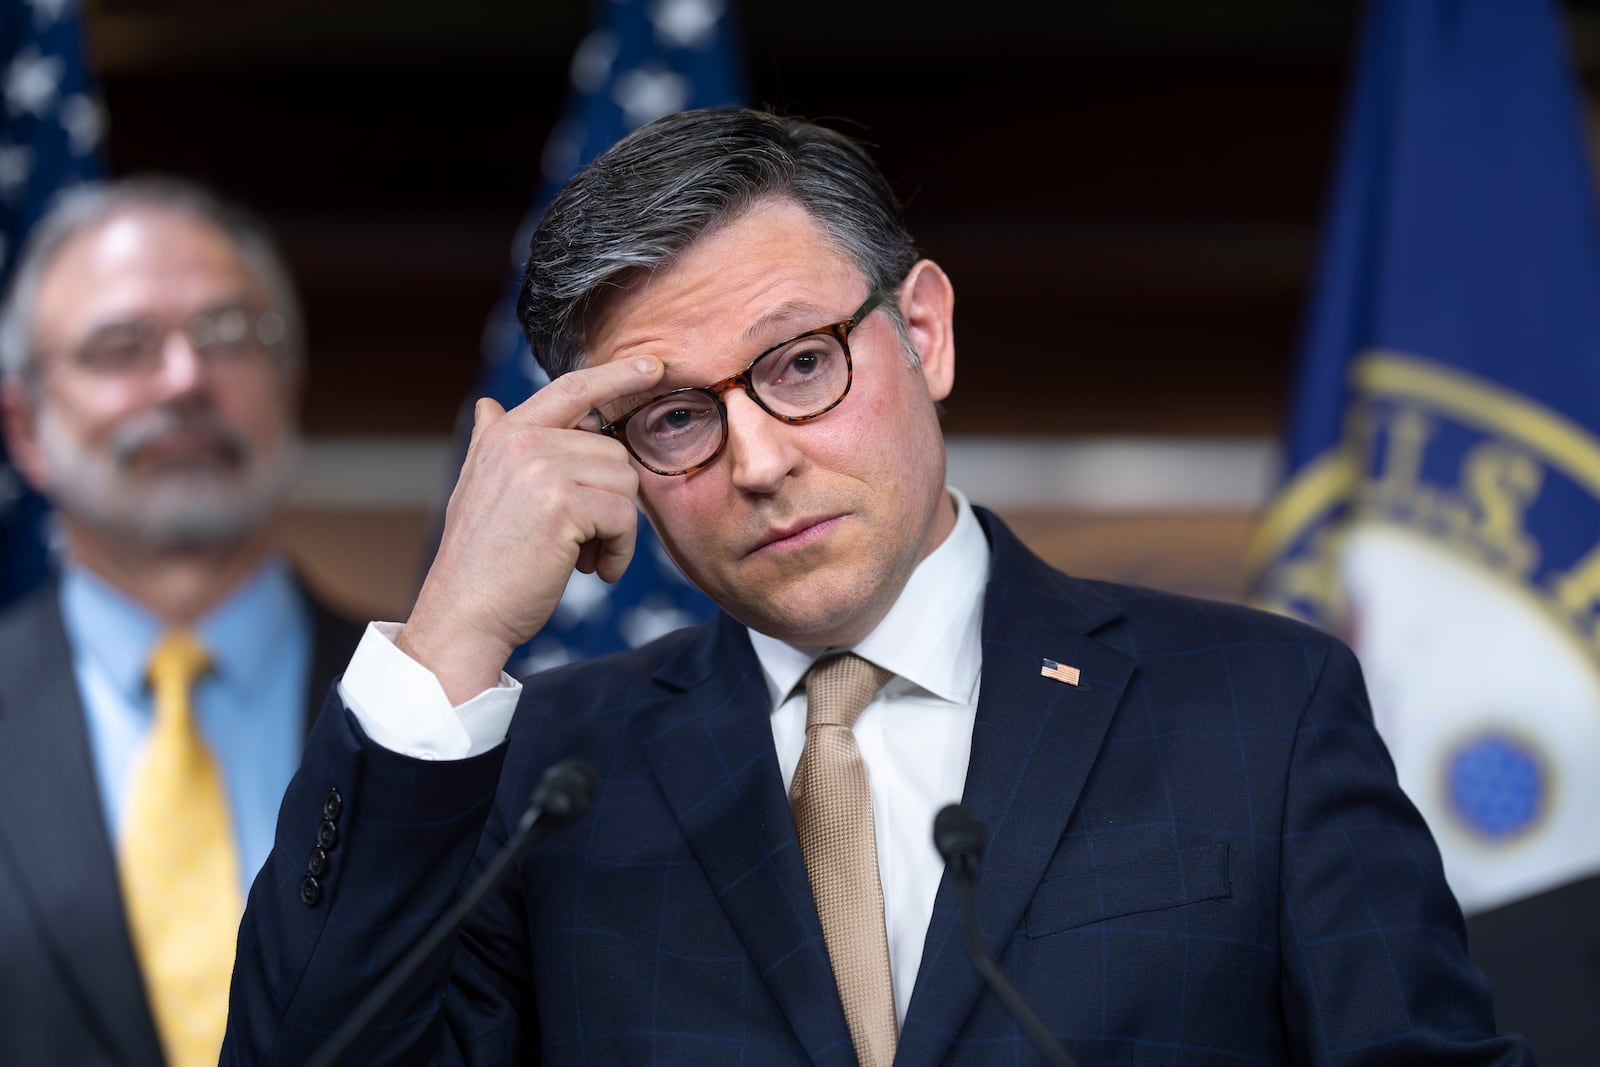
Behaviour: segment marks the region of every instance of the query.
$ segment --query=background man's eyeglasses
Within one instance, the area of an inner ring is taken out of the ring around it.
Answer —
[[[107,377],[145,377],[153,375],[162,367],[167,340],[176,332],[182,332],[193,351],[205,362],[214,366],[238,365],[260,360],[275,352],[285,337],[286,323],[278,311],[254,313],[238,306],[202,312],[179,326],[170,326],[151,319],[133,319],[108,323],[98,328],[72,353],[71,362],[84,371]]]
[[[798,424],[815,418],[838,406],[850,389],[853,375],[848,336],[889,294],[877,288],[849,318],[793,337],[760,353],[744,371],[707,386],[680,388],[653,398],[601,427],[598,431],[619,440],[639,463],[656,474],[667,476],[686,475],[705,468],[719,458],[727,441],[727,413],[722,397],[729,389],[742,388],[763,411],[785,423]]]

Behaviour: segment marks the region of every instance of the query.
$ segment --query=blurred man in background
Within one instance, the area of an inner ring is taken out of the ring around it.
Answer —
[[[290,484],[298,445],[297,411],[304,358],[299,310],[287,273],[265,234],[241,212],[199,188],[170,179],[135,179],[72,191],[31,231],[0,321],[4,430],[15,464],[57,510],[63,553],[60,577],[0,617],[0,853],[0,1059],[11,1064],[214,1064],[224,1028],[227,986],[244,891],[270,849],[275,809],[299,757],[312,712],[360,633],[313,598],[274,546],[271,524]]]

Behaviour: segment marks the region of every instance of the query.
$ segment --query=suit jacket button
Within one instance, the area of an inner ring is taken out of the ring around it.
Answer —
[[[342,796],[336,788],[331,788],[324,801],[323,813],[326,818],[337,821],[342,810]]]
[[[338,838],[337,826],[330,819],[324,819],[320,824],[317,836],[317,845],[323,849],[330,850],[336,846]]]
[[[313,847],[310,853],[307,869],[309,874],[314,877],[319,877],[324,874],[327,869],[329,857],[327,851],[320,847]]]
[[[302,880],[300,884],[300,898],[304,904],[310,907],[316,906],[320,900],[322,890],[319,881],[314,877],[307,875]]]

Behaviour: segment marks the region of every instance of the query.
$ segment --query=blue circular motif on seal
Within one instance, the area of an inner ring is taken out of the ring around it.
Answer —
[[[1525,831],[1536,821],[1545,804],[1545,783],[1539,760],[1525,744],[1504,735],[1488,734],[1471,740],[1459,747],[1450,759],[1447,769],[1448,793],[1452,809],[1473,831],[1492,839],[1510,838]]]

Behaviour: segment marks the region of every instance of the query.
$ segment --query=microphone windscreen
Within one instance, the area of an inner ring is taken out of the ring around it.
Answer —
[[[545,816],[560,821],[576,818],[587,812],[592,805],[598,782],[598,774],[593,764],[580,757],[569,757],[547,768],[533,795],[533,805]]]
[[[968,857],[975,861],[981,852],[984,842],[985,831],[983,825],[969,809],[959,804],[950,804],[941,809],[934,820],[933,835],[935,846],[947,864],[959,858]]]

